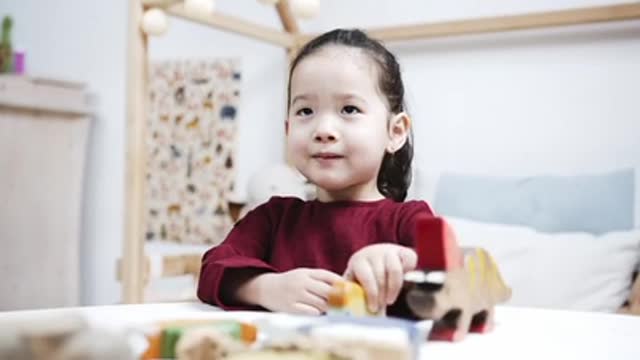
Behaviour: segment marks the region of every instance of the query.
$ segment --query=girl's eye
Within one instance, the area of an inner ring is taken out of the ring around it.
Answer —
[[[296,115],[301,116],[308,116],[312,114],[314,112],[309,108],[301,108],[303,109],[299,109],[296,113]]]
[[[359,108],[356,107],[351,105],[346,105],[348,106],[344,106],[342,110],[343,113],[349,115],[353,115],[361,112]]]

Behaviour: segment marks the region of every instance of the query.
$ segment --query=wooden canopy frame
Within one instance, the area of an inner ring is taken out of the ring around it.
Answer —
[[[127,123],[125,235],[120,273],[123,288],[123,300],[126,304],[143,302],[146,262],[144,251],[146,152],[145,141],[146,135],[147,83],[148,55],[147,51],[148,37],[141,29],[142,16],[146,9],[154,7],[164,8],[169,15],[209,26],[213,28],[241,35],[282,47],[292,56],[314,34],[302,34],[286,0],[280,0],[275,7],[281,21],[283,30],[275,29],[232,16],[220,14],[197,14],[188,11],[181,0],[129,0],[127,93]],[[624,4],[504,16],[500,16],[442,22],[395,26],[365,30],[374,38],[387,42],[434,38],[510,31],[640,19],[640,2]]]

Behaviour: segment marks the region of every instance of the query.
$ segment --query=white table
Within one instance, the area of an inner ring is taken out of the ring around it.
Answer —
[[[482,335],[472,334],[459,343],[428,342],[421,348],[421,358],[430,360],[447,359],[489,359],[493,360],[506,359],[627,359],[640,360],[640,317],[611,314],[577,312],[508,307],[498,307],[496,311],[496,328],[490,333]],[[173,303],[165,304],[124,305],[10,312],[0,313],[0,329],[3,324],[25,322],[31,319],[68,313],[84,314],[91,324],[109,327],[119,327],[152,322],[165,319],[182,318],[212,318],[231,317],[241,320],[252,320],[270,314],[264,313],[240,312],[235,313],[219,311],[215,308],[201,303]]]

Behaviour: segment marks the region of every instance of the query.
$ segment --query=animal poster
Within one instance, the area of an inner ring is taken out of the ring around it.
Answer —
[[[221,242],[232,226],[227,200],[233,190],[235,175],[235,150],[241,75],[238,60],[183,60],[155,63],[150,66],[149,78],[150,82],[147,148],[148,152],[146,237],[148,241],[166,241],[178,243],[215,245]]]

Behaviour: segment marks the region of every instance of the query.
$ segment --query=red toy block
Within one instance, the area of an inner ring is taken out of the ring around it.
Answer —
[[[416,250],[418,257],[417,269],[440,270],[451,270],[463,267],[463,257],[462,252],[457,243],[454,232],[444,219],[430,215],[419,215],[416,220]]]

